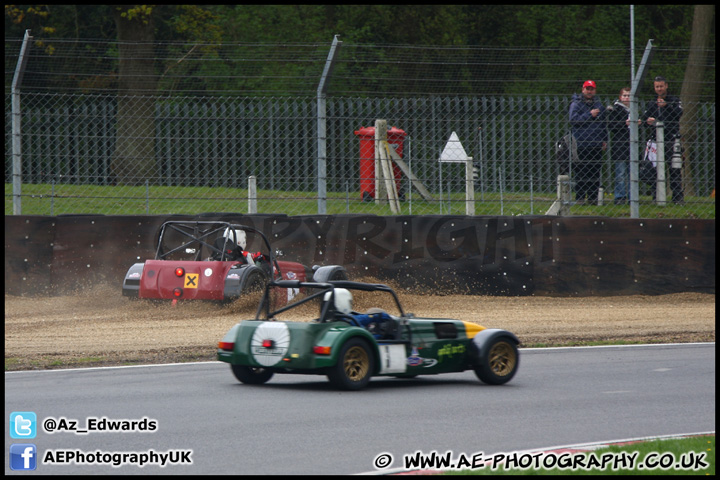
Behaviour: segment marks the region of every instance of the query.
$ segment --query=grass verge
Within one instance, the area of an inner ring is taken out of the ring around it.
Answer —
[[[248,194],[247,189],[203,186],[112,186],[57,184],[23,184],[22,189],[22,215],[92,214],[111,215],[151,215],[181,213],[190,215],[208,212],[232,212],[243,214],[248,212]],[[555,199],[554,191],[549,193],[531,192],[476,193],[475,214],[495,216],[544,215]],[[317,193],[298,191],[260,190],[257,194],[258,214],[316,215],[318,210]],[[640,196],[639,218],[674,218],[715,219],[715,198],[694,197],[687,196],[684,205],[676,205],[670,202],[663,206],[654,205],[650,196]],[[465,193],[459,192],[436,194],[433,201],[424,200],[419,194],[412,192],[400,204],[400,214],[407,215],[465,215]],[[358,192],[327,192],[327,214],[371,214],[385,216],[394,215],[388,203],[363,202]],[[571,214],[610,217],[630,217],[630,207],[626,205],[613,205],[612,198],[607,198],[603,205],[575,205],[571,207]],[[13,215],[12,184],[5,183],[5,215]]]

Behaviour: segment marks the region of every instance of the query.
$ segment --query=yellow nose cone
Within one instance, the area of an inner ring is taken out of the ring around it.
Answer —
[[[474,323],[467,322],[463,322],[465,326],[466,330],[466,334],[468,338],[474,338],[475,335],[479,332],[485,329],[486,328],[482,326]]]

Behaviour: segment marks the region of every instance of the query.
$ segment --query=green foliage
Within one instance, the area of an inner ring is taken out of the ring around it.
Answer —
[[[404,91],[440,94],[537,94],[577,92],[579,83],[590,77],[599,82],[601,91],[615,91],[630,83],[630,6],[621,5],[231,5],[143,5],[123,7],[123,19],[153,23],[158,48],[157,73],[163,77],[158,87],[165,91],[235,91],[288,94],[299,81],[317,85],[318,64],[324,61],[331,40],[336,34],[346,43],[340,56],[346,70],[338,72],[348,79],[341,92],[377,92],[385,77],[407,79]],[[21,38],[26,28],[31,28],[37,44],[52,54],[59,39],[79,38],[117,40],[117,34],[110,5],[5,6],[6,38]],[[683,80],[691,34],[694,5],[635,5],[635,63],[636,67],[649,38],[661,53],[655,57],[652,75],[663,75],[676,84]],[[381,47],[356,59],[351,46],[474,47],[465,51],[448,51],[453,64],[442,64],[442,51],[428,49],[404,50],[396,57]],[[289,46],[302,44],[316,56],[302,59]],[[242,57],[237,45],[258,47],[251,58]],[[498,58],[498,48],[512,49],[513,62]],[[482,75],[490,77],[481,87],[469,86]],[[560,61],[556,49],[573,53]],[[352,80],[362,77],[363,85],[354,85]],[[709,44],[714,50],[714,30]],[[98,79],[83,80],[93,86]],[[489,68],[478,72],[478,64]],[[264,78],[281,81],[265,83]],[[704,95],[714,97],[714,89]],[[67,62],[77,61],[69,55]]]
[[[129,21],[133,21],[133,20],[148,24],[153,13],[153,6],[147,5],[137,5],[130,8],[117,7],[113,7],[117,10],[122,12],[121,17],[126,19]]]
[[[287,5],[194,5],[162,6],[140,5],[125,9],[122,15],[130,20],[146,21],[152,16],[158,25],[158,41],[183,40],[266,43],[299,42],[326,42],[336,34],[353,43],[412,45],[535,47],[629,47],[630,7],[626,5]],[[113,40],[115,36],[108,5],[73,5],[25,6],[5,5],[6,37],[20,37],[27,27],[39,38],[87,38]],[[651,37],[660,47],[689,47],[694,5],[648,5],[635,6],[635,39],[641,46]]]
[[[205,8],[193,5],[180,5],[170,12],[166,24],[171,27],[171,32],[187,40],[191,40],[199,43],[220,44],[223,40],[223,34],[222,30],[218,24],[218,16]]]

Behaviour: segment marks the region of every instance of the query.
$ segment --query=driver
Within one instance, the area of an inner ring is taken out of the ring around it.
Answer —
[[[390,333],[387,322],[392,319],[387,312],[380,308],[369,308],[365,314],[356,315],[355,317],[359,324],[368,330],[376,339],[380,339]]]
[[[235,260],[242,258],[250,265],[255,265],[255,261],[263,257],[261,252],[250,253],[245,250],[247,242],[246,232],[243,230],[226,228],[222,236],[216,242],[216,246],[221,249],[224,243],[225,245],[225,237],[231,241],[237,244],[234,247],[231,243],[227,245],[225,253],[228,259]]]
[[[330,301],[332,295],[334,298],[334,311],[352,317],[358,325],[368,330],[377,339],[383,337],[385,333],[384,323],[391,318],[384,310],[377,308],[371,308],[364,314],[354,311],[352,308],[353,297],[350,291],[344,288],[334,288],[332,293],[328,292],[323,296],[324,304]],[[321,306],[321,316],[322,314],[322,304]]]
[[[352,311],[352,303],[353,299],[350,291],[343,288],[334,288],[332,292],[328,291],[323,297],[323,302],[321,305],[321,310],[320,314],[322,315],[322,312],[325,308],[325,306],[330,300],[333,296],[333,302],[332,309],[328,308],[328,311],[332,310],[333,314],[335,312],[353,317],[359,313]]]

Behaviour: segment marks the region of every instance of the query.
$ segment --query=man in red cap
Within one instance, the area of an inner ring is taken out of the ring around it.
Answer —
[[[595,98],[596,90],[596,83],[592,80],[588,80],[583,83],[582,95],[573,95],[569,112],[569,116],[572,133],[577,143],[578,164],[574,166],[574,171],[576,190],[576,202],[581,204],[596,198],[600,184],[600,173],[602,165],[602,157],[607,147],[608,135],[605,119],[605,107]]]

